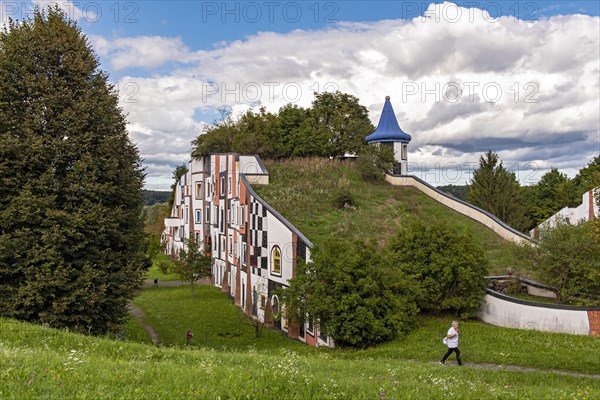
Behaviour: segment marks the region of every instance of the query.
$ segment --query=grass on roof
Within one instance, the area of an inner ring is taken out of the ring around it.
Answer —
[[[469,229],[484,247],[490,266],[490,274],[505,274],[507,267],[515,267],[511,249],[513,245],[500,237],[487,227],[440,204],[416,189],[408,187],[396,187],[386,183],[368,183],[363,180],[354,162],[333,160],[321,158],[310,158],[279,161],[266,161],[265,164],[270,174],[270,184],[265,186],[253,186],[257,193],[268,202],[312,241],[316,244],[333,235],[351,240],[356,239],[376,240],[381,246],[386,244],[403,224],[407,224],[411,218],[417,218],[429,223],[442,221],[459,229]],[[355,201],[355,206],[340,209],[335,206],[335,197],[341,191],[348,191]],[[524,276],[535,277],[521,269]]]

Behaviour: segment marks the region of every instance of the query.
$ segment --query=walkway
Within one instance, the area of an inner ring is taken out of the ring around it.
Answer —
[[[156,332],[154,331],[153,327],[146,323],[143,318],[145,313],[140,309],[134,305],[130,303],[128,307],[132,315],[134,316],[147,332],[150,336],[152,341],[155,345],[159,345],[160,341],[158,336]]]
[[[174,281],[163,281],[159,280],[157,286],[164,287],[175,287],[179,286],[190,285],[189,281],[176,280]],[[142,286],[143,289],[154,287],[154,281],[151,279],[147,279]],[[210,279],[200,279],[195,281],[196,284],[203,285],[210,285],[211,283]]]
[[[483,363],[478,364],[474,363],[467,363],[463,362],[463,366],[481,369],[500,370],[510,371],[533,372],[541,372],[576,377],[598,379],[600,380],[600,374],[590,374],[566,371],[551,369],[542,369],[522,366],[512,365],[503,365]],[[443,367],[452,366],[458,366],[455,364],[449,364],[448,363]]]

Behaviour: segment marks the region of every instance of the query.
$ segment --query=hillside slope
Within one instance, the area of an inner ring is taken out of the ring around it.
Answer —
[[[512,244],[504,240],[485,226],[442,205],[415,189],[406,187],[395,187],[383,182],[378,184],[363,182],[355,163],[324,159],[295,159],[280,161],[266,161],[265,164],[270,174],[270,184],[266,186],[254,186],[256,192],[306,235],[312,241],[317,244],[326,237],[336,236],[349,239],[373,239],[382,244],[387,243],[401,225],[406,223],[412,218],[417,218],[428,223],[443,221],[457,228],[470,230],[484,248],[490,264],[490,274],[505,273],[507,267],[515,267],[511,250]],[[336,197],[343,192],[350,193],[355,202],[354,207],[336,208]]]

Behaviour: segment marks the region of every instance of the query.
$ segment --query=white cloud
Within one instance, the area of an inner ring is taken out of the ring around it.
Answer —
[[[311,103],[314,90],[336,89],[356,95],[370,111],[373,123],[377,123],[385,95],[390,95],[401,126],[413,136],[411,160],[433,164],[437,162],[476,162],[480,153],[488,148],[498,151],[506,162],[536,163],[542,167],[557,166],[573,171],[583,166],[600,150],[598,141],[600,100],[599,95],[600,47],[599,18],[581,15],[556,16],[527,23],[507,16],[494,20],[484,13],[460,7],[460,20],[439,19],[448,3],[429,6],[428,17],[409,20],[389,20],[366,23],[341,23],[329,29],[310,31],[296,30],[286,33],[260,32],[245,39],[223,44],[215,49],[191,52],[180,38],[143,37],[110,39],[96,37],[93,42],[98,52],[110,60],[112,68],[153,67],[175,62],[178,67],[170,73],[146,78],[124,78],[120,81],[134,80],[139,86],[139,103],[123,104],[146,155],[158,154],[164,144],[178,150],[168,154],[188,154],[190,141],[202,128],[194,116],[195,112],[225,104],[243,109],[260,104],[273,111],[291,100],[305,107]],[[450,89],[448,97],[456,97],[456,87],[462,88],[462,98],[456,102],[444,100],[444,89]]]
[[[111,41],[99,36],[93,35],[90,39],[94,47],[100,56],[106,57],[110,60],[111,68],[117,71],[135,67],[150,68],[158,67],[168,62],[173,61],[180,63],[187,63],[193,60],[193,55],[183,43],[180,37],[171,38],[158,36],[140,36],[132,38],[117,38]]]

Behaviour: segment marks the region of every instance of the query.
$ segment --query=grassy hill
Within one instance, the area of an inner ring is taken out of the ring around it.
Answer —
[[[381,244],[386,244],[402,224],[406,224],[410,218],[418,218],[428,223],[443,221],[460,229],[469,229],[483,246],[490,264],[490,274],[505,273],[506,267],[515,267],[511,250],[512,244],[502,239],[487,227],[436,202],[416,189],[405,187],[395,187],[386,183],[377,184],[364,182],[361,178],[358,169],[354,163],[325,159],[296,159],[281,161],[270,161],[264,162],[270,174],[270,184],[266,186],[255,186],[255,191],[306,235],[312,241],[317,244],[324,238],[335,235],[350,239],[374,239]],[[356,204],[352,207],[336,208],[336,197],[344,193],[349,193]]]
[[[600,392],[600,380],[589,377],[561,375],[547,371],[515,371],[478,368],[470,363],[502,361],[506,364],[551,368],[597,374],[600,341],[596,338],[503,329],[466,321],[462,328],[465,336],[462,352],[466,367],[458,368],[450,360],[447,368],[436,364],[444,349],[440,339],[449,321],[438,319],[425,319],[411,335],[374,349],[359,351],[311,348],[285,338],[272,331],[265,331],[259,340],[253,337],[251,324],[216,287],[202,286],[197,288],[193,300],[188,287],[145,289],[135,303],[146,312],[147,317],[168,347],[163,347],[91,337],[0,318],[0,399],[102,399],[109,398],[180,399],[244,398],[257,399],[446,399],[450,397],[465,399],[597,399]],[[185,349],[183,335],[189,326],[195,331],[192,349]],[[140,331],[130,323],[131,330]]]

